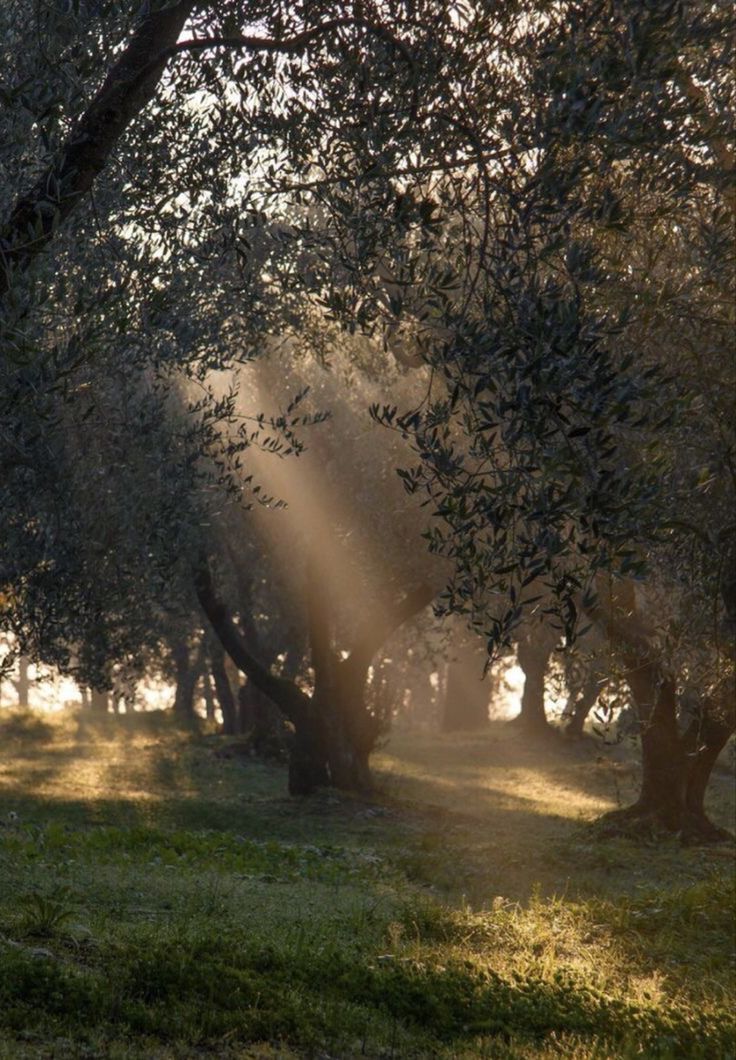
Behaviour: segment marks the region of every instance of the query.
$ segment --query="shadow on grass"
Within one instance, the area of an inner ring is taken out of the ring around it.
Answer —
[[[0,739],[3,743],[21,741],[25,744],[44,744],[54,737],[56,730],[54,726],[45,720],[37,712],[18,710],[11,711],[3,711],[0,715]]]

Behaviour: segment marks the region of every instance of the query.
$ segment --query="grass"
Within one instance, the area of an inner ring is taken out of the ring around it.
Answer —
[[[396,736],[376,761],[383,793],[371,804],[328,793],[301,801],[287,798],[283,768],[214,754],[223,739],[176,731],[162,715],[99,719],[60,715],[37,719],[3,713],[0,722],[0,1057],[229,1058],[447,1057],[722,1058],[734,1055],[733,851],[597,840],[587,822],[629,795],[636,779],[621,748],[530,746],[500,725],[481,735],[457,737]],[[714,786],[712,814],[727,825],[733,814],[733,789],[722,777]]]

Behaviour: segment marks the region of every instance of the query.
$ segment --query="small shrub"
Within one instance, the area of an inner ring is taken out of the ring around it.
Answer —
[[[64,886],[60,886],[47,894],[35,891],[21,899],[21,929],[25,935],[35,937],[48,937],[58,934],[74,915],[75,910],[70,889]]]

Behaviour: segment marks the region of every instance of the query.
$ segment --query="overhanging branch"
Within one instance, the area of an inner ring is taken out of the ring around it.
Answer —
[[[277,39],[241,34],[215,35],[204,38],[196,38],[180,41],[161,52],[154,61],[161,63],[178,54],[189,52],[199,52],[217,48],[266,52],[280,54],[302,54],[310,44],[344,28],[361,28],[389,44],[398,51],[408,64],[413,66],[414,60],[412,54],[405,44],[385,27],[364,19],[347,17],[330,20],[317,26],[287,38]]]
[[[174,46],[188,18],[202,0],[180,0],[172,6],[147,15],[133,32],[119,59],[111,67],[104,82],[74,127],[52,163],[32,188],[20,197],[0,233],[0,300],[9,291],[15,273],[24,271],[52,239],[58,228],[69,216],[106,166],[112,152],[128,127],[152,98],[165,66],[168,49]]]

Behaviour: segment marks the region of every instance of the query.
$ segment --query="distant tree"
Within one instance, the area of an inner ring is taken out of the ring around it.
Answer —
[[[524,674],[524,682],[519,715],[513,719],[514,724],[530,736],[544,736],[552,730],[547,717],[545,703],[545,679],[553,652],[560,639],[560,631],[537,622],[531,622],[522,627],[516,646],[517,661]]]
[[[442,731],[446,732],[479,729],[487,725],[489,720],[490,681],[486,680],[485,667],[487,656],[484,640],[461,627],[452,642],[445,675],[444,699],[441,723]]]

